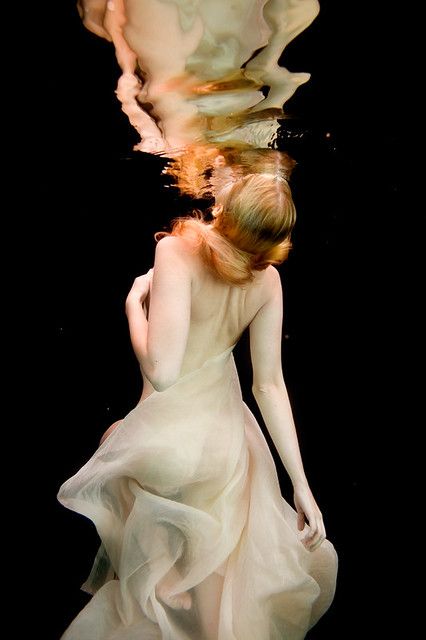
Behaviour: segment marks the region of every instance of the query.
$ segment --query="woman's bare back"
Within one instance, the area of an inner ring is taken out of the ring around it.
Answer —
[[[206,265],[199,254],[193,251],[190,240],[182,238],[174,238],[180,245],[191,274],[191,302],[189,331],[181,371],[182,376],[200,367],[208,358],[221,353],[236,343],[266,300],[269,288],[271,266],[263,271],[255,271],[253,281],[245,286],[231,285],[219,279]],[[144,386],[142,400],[152,393],[153,388],[144,375]]]

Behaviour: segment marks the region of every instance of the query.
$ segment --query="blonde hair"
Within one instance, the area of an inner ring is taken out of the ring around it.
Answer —
[[[192,216],[178,218],[173,221],[171,233],[159,232],[155,234],[156,241],[167,235],[184,236],[191,239],[208,267],[222,280],[233,285],[245,285],[254,279],[254,271],[264,269],[271,264],[280,264],[287,258],[291,245],[290,238],[296,219],[296,212],[287,180],[280,175],[267,173],[252,173],[239,178],[216,195],[216,203],[212,211],[214,217],[212,222],[207,222],[201,213],[197,212]]]

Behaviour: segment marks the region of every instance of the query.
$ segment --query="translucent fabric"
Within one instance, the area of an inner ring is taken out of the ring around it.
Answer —
[[[295,510],[282,498],[274,461],[259,425],[242,399],[238,377],[231,348],[209,359],[198,369],[184,376],[166,391],[153,393],[132,410],[79,471],[62,485],[58,497],[63,505],[90,518],[95,524],[102,542],[90,575],[82,588],[94,595],[63,635],[63,640],[274,640],[299,640],[330,606],[334,594],[337,569],[337,557],[333,545],[327,540],[314,552],[307,551],[300,540],[302,534],[297,531]],[[189,591],[193,601],[189,609],[174,609],[156,595],[156,585],[172,569],[174,594]]]

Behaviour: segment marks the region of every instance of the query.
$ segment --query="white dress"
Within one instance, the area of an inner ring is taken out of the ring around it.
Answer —
[[[215,572],[224,577],[221,598],[212,603],[218,620],[218,640],[300,640],[329,606],[334,596],[338,559],[333,546],[327,539],[315,552],[308,552],[300,541],[295,511],[282,497],[273,458],[258,423],[243,401],[231,347],[206,361],[201,367],[181,377],[178,382],[163,392],[155,392],[136,406],[79,471],[61,486],[58,497],[63,505],[90,518],[95,524],[102,542],[91,573],[83,588],[94,595],[64,633],[62,640],[205,640],[197,600],[197,586]],[[173,565],[178,571],[175,592],[189,591],[192,596],[192,608],[175,610],[156,597],[155,587]]]

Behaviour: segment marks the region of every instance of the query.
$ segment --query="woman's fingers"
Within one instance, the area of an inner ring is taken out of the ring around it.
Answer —
[[[309,547],[309,551],[312,552],[316,550],[321,545],[325,538],[324,536],[321,536],[316,542]]]
[[[301,540],[307,550],[312,551],[318,548],[326,536],[322,515],[313,497],[309,487],[303,485],[295,487],[294,497],[294,501],[297,513],[297,526],[299,531],[303,531],[306,522],[309,527],[305,535]]]
[[[303,540],[305,546],[310,552],[315,551],[319,547],[326,537],[326,534],[322,516],[317,517],[312,519],[312,524],[310,524],[310,530]]]
[[[309,551],[313,552],[314,551],[320,546],[325,539],[326,538],[325,534],[326,533],[322,531],[318,531],[317,535],[313,541],[312,542],[309,548]]]

